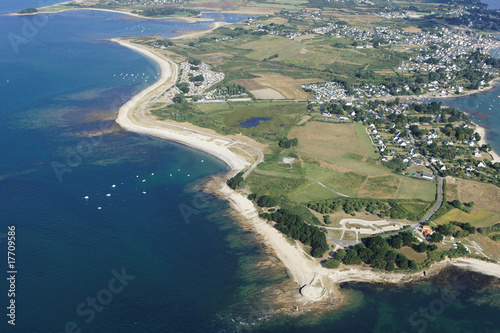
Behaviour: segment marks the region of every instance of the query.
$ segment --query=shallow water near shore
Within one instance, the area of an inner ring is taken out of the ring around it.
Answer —
[[[410,285],[395,286],[391,284],[346,283],[341,285],[343,293],[345,293],[349,304],[341,309],[330,312],[318,317],[313,314],[308,314],[301,317],[292,319],[281,317],[262,326],[261,332],[405,332],[495,332],[498,328],[498,319],[496,319],[500,304],[499,300],[498,279],[489,277],[475,273],[467,273],[454,268],[447,268],[437,276],[427,281]]]
[[[228,216],[226,203],[192,188],[210,175],[227,172],[227,168],[223,163],[201,152],[153,138],[120,131],[112,127],[115,112],[129,98],[153,82],[158,74],[158,67],[143,56],[114,44],[97,39],[132,33],[140,35],[142,27],[168,35],[170,31],[185,27],[193,30],[204,26],[199,24],[144,22],[120,20],[121,14],[81,11],[54,15],[43,29],[15,52],[7,39],[0,40],[0,69],[0,146],[0,252],[6,253],[5,233],[7,225],[15,225],[17,233],[17,257],[16,328],[8,326],[5,315],[0,323],[1,332],[62,332],[69,323],[74,323],[84,332],[293,332],[372,331],[385,332],[416,331],[407,319],[420,305],[426,306],[439,295],[437,282],[410,288],[382,288],[361,284],[343,285],[351,303],[342,309],[318,317],[310,313],[294,319],[282,315],[274,316],[272,285],[289,281],[283,268],[261,268],[260,263],[268,258],[257,239]],[[449,305],[436,321],[430,322],[426,332],[456,332],[459,326],[463,332],[481,332],[500,324],[495,315],[499,308],[493,305],[499,291],[484,292],[470,287],[470,294]],[[0,17],[2,31],[20,32],[23,25],[22,18]],[[0,278],[0,304],[7,307],[7,284],[3,274]],[[121,291],[111,282],[117,275],[128,277]],[[93,311],[90,302],[94,298],[102,301],[102,309]],[[270,318],[268,322],[259,326],[251,325]],[[461,324],[449,324],[454,320]]]

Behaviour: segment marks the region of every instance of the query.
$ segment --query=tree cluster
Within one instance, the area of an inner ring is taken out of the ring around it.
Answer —
[[[200,75],[194,76],[190,76],[189,79],[190,82],[202,82],[204,81],[204,77],[201,73]]]
[[[176,14],[178,12],[187,12],[193,15],[197,15],[200,14],[200,11],[191,9],[180,8],[166,7],[160,8],[162,7],[157,7],[159,8],[149,8],[144,10],[140,12],[141,15],[150,17],[159,16],[167,16]]]
[[[419,220],[424,213],[416,214],[409,211],[399,204],[397,200],[387,199],[389,200],[362,198],[355,198],[339,197],[337,198],[307,203],[307,207],[322,214],[328,214],[333,213],[336,211],[343,210],[347,215],[356,212],[363,212],[365,211],[383,217],[388,216],[394,219],[403,219],[407,218],[414,221]]]
[[[180,83],[176,85],[182,93],[186,94],[189,93],[190,89],[189,88],[189,84],[187,82],[184,82]]]
[[[227,181],[227,185],[232,189],[237,189],[243,186],[245,181],[244,180],[243,176],[243,172],[241,172],[231,178]]]
[[[452,221],[452,222],[437,226],[434,230],[438,233],[447,236],[452,236],[456,238],[463,238],[475,233],[476,229],[468,223],[465,223],[456,221]],[[456,230],[458,226],[462,230]]]
[[[294,147],[298,145],[298,140],[297,138],[291,139],[285,138],[281,138],[278,143],[279,147],[284,148],[290,148]]]
[[[408,164],[404,162],[402,158],[400,157],[396,157],[392,159],[383,163],[383,165],[397,172],[398,173],[404,172],[407,168]]]
[[[344,115],[344,108],[337,102],[329,102],[331,103],[321,105],[320,110],[322,112],[326,111],[332,114]]]
[[[386,240],[380,236],[373,236],[366,238],[364,242],[356,245],[346,250],[340,250],[335,253],[334,259],[341,261],[347,265],[357,264],[358,265],[364,263],[369,265],[374,268],[391,271],[397,268],[404,270],[411,269],[413,270],[418,268],[418,264],[414,260],[410,260],[404,255],[394,250],[406,246],[411,246],[416,240],[414,236],[409,232],[404,232]]]
[[[470,128],[455,127],[454,128],[452,124],[447,124],[444,129],[445,134],[451,138],[455,138],[460,141],[467,140],[471,140],[469,139],[475,138],[474,133],[474,131]]]
[[[478,229],[478,232],[482,234],[488,234],[494,232],[500,231],[500,223],[498,223],[488,227],[482,227]]]
[[[311,255],[314,257],[321,258],[328,249],[328,245],[326,241],[326,237],[322,230],[315,226],[305,223],[300,216],[283,209],[280,209],[271,214],[267,213],[261,215],[271,221],[275,221],[276,223],[275,228],[287,235],[301,242],[306,245],[311,246]]]
[[[35,13],[39,11],[35,8],[27,8],[25,9],[24,9],[18,12],[20,14],[24,14]]]
[[[257,200],[257,205],[260,207],[272,207],[277,205],[277,203],[276,199],[268,195],[261,195]]]
[[[227,84],[219,85],[216,90],[216,94],[219,95],[231,96],[240,95],[244,93],[249,94],[249,92],[244,86],[237,84],[232,83],[234,84]]]

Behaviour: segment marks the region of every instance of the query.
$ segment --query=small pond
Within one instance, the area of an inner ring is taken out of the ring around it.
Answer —
[[[252,117],[244,121],[240,122],[240,127],[246,128],[250,128],[258,126],[260,124],[261,120],[262,122],[271,120],[273,118],[261,117]]]

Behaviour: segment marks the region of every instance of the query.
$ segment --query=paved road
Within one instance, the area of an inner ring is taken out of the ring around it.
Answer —
[[[391,225],[396,225],[400,226],[396,229],[390,229],[392,231],[396,231],[403,227],[408,225],[404,223],[384,220],[374,221],[370,221],[358,219],[344,219],[340,221],[341,227],[332,227],[322,226],[322,228],[332,230],[347,231],[351,231],[356,233],[360,232],[364,234],[375,234],[380,233],[385,231],[389,231],[389,229],[383,229],[385,227],[391,227]],[[360,226],[357,230],[356,227],[346,227],[346,223],[354,224]],[[385,224],[381,227],[377,224]],[[366,227],[368,228],[363,228],[363,226]],[[368,229],[371,227],[373,229]]]
[[[441,206],[443,201],[443,181],[441,176],[439,176],[439,171],[429,162],[425,156],[421,154],[424,160],[425,164],[429,166],[437,176],[438,181],[437,196],[437,201],[435,205],[432,209],[422,220],[419,224],[415,224],[410,230],[415,230],[418,226],[426,223],[436,212]],[[417,150],[419,150],[415,144],[415,140],[410,130],[410,139],[414,148]]]
[[[246,179],[246,178],[254,169],[257,165],[263,161],[264,157],[262,152],[258,149],[248,144],[239,142],[239,143],[249,147],[253,149],[257,152],[259,157],[257,161],[252,165],[250,169],[246,171],[243,175],[243,178]]]
[[[443,201],[443,182],[442,177],[438,176],[438,183],[437,198],[437,202],[430,212],[422,219],[421,223],[424,223],[428,221],[430,217],[432,217],[441,206]]]

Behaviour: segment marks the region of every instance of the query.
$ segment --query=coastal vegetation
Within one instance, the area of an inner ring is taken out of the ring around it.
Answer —
[[[152,113],[160,119],[170,119],[182,122],[187,121],[199,126],[213,129],[222,134],[235,134],[240,132],[246,135],[264,143],[276,142],[276,145],[307,111],[305,103],[265,102],[260,103],[242,102],[236,102],[218,103],[215,107],[211,105],[195,104],[189,102],[179,97],[180,103],[172,104],[152,110]],[[257,126],[244,128],[239,124],[253,117],[259,117],[270,118],[269,120],[262,122]]]
[[[311,255],[314,257],[319,258],[323,257],[324,253],[329,249],[329,247],[326,241],[326,236],[318,227],[305,223],[300,215],[296,214],[284,209],[280,209],[275,212],[262,214],[262,217],[267,218],[268,220],[276,222],[275,227],[277,229],[283,233],[301,242],[305,245],[311,247]]]
[[[28,8],[24,9],[18,12],[20,14],[29,14],[38,12],[39,11],[35,8]]]
[[[244,184],[243,172],[238,173],[238,174],[231,178],[227,181],[227,185],[232,189],[235,190],[242,187]]]
[[[341,210],[348,214],[355,212],[367,212],[382,218],[389,217],[392,219],[407,219],[413,221],[419,221],[426,213],[425,209],[421,210],[417,213],[407,208],[406,204],[414,204],[414,202],[409,200],[386,200],[376,199],[339,197],[332,199],[307,203],[307,207],[312,209],[322,214],[334,213],[335,212]],[[420,207],[429,207],[429,203],[424,203],[418,202]]]
[[[150,8],[143,10],[139,12],[134,10],[132,13],[136,13],[145,16],[150,17],[154,17],[177,16],[195,16],[201,13],[197,10],[183,8],[167,7],[161,7],[159,8]]]
[[[374,268],[390,271],[399,270],[417,270],[419,267],[416,261],[407,258],[404,254],[396,250],[404,246],[410,246],[417,242],[416,238],[409,232],[403,232],[398,235],[385,239],[378,235],[366,238],[363,243],[360,243],[346,250],[341,249],[334,254],[333,258],[346,265],[356,265],[367,264]]]

